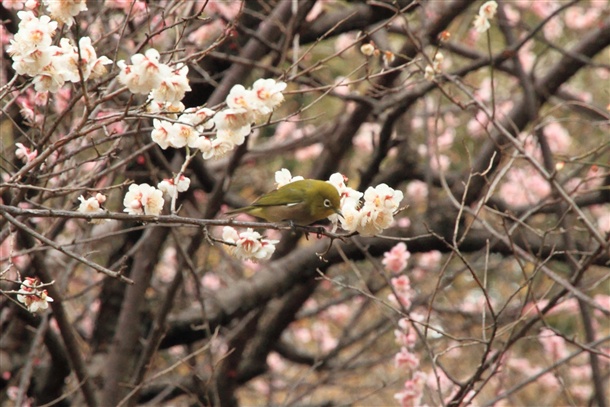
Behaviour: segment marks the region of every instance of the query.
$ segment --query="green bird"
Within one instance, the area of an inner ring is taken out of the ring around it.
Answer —
[[[305,179],[292,182],[261,196],[248,206],[228,211],[228,215],[244,213],[272,222],[288,221],[294,224],[304,226],[326,218],[334,214],[341,215],[340,206],[340,196],[338,190],[329,182],[311,179]]]

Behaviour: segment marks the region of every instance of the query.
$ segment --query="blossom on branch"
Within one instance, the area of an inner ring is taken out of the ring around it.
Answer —
[[[181,173],[176,184],[175,178],[169,178],[162,181],[158,183],[157,188],[163,192],[167,196],[171,198],[177,196],[178,192],[182,192],[187,191],[190,185],[190,179],[182,174]]]
[[[134,184],[130,185],[129,189],[124,199],[123,203],[125,207],[124,212],[134,215],[140,215],[144,214],[149,215],[159,215],[164,205],[163,192],[145,183],[141,184]]]
[[[152,89],[150,96],[154,101],[169,102],[176,102],[181,101],[184,97],[186,92],[191,90],[187,76],[189,67],[181,63],[173,69],[168,77],[163,77],[159,85]]]
[[[496,2],[492,0],[486,2],[480,7],[479,12],[475,19],[473,23],[475,30],[480,33],[486,32],[490,27],[489,20],[494,18],[498,6]]]
[[[23,281],[17,295],[17,300],[25,305],[32,314],[42,310],[47,310],[49,302],[53,302],[53,298],[49,297],[46,290],[40,290],[41,283],[38,278],[26,277],[25,281]]]
[[[404,196],[402,192],[391,188],[385,184],[381,184],[374,188],[370,187],[364,192],[364,202],[361,207],[358,207],[358,203],[353,200],[346,201],[342,206],[343,217],[341,220],[342,227],[346,230],[352,232],[357,232],[364,236],[374,236],[390,226],[394,219],[394,213],[398,208]]]
[[[279,188],[278,189],[283,186],[296,181],[305,179],[301,176],[296,176],[292,177],[291,173],[288,169],[284,168],[282,168],[282,169],[275,172],[275,176],[276,188]]]
[[[21,162],[27,163],[31,161],[36,158],[38,154],[37,150],[31,150],[30,148],[26,147],[21,143],[14,143],[17,148],[17,149],[15,153],[16,157],[23,161]]]
[[[258,232],[254,232],[253,229],[249,228],[244,232],[238,234],[236,230],[228,225],[223,228],[222,238],[225,242],[236,245],[234,246],[230,246],[232,255],[242,260],[251,260],[253,261],[269,259],[275,250],[275,245],[280,241],[276,240],[264,239]]]
[[[136,54],[131,57],[132,64],[128,65],[122,60],[118,61],[117,65],[121,70],[118,77],[120,83],[127,86],[130,91],[135,94],[148,94],[161,85],[162,81],[172,76],[170,67],[160,62],[160,54],[156,49],[150,48],[143,54]]]
[[[43,0],[43,2],[54,19],[65,24],[69,27],[74,23],[74,16],[78,15],[82,11],[86,11],[87,10],[86,0]]]
[[[385,253],[383,258],[382,263],[387,270],[396,273],[403,271],[407,266],[407,262],[411,255],[407,248],[406,244],[403,242],[401,242],[396,245],[389,251]]]
[[[79,201],[81,202],[77,211],[86,214],[94,214],[107,213],[101,206],[106,200],[106,196],[98,192],[95,197],[91,197],[86,200],[82,195],[78,197]],[[110,219],[92,219],[90,223],[96,224],[100,224],[106,221],[110,221]]]
[[[57,28],[58,23],[50,19],[50,17],[42,15],[39,19],[30,11],[21,11],[16,14],[21,19],[18,31],[14,36],[6,50],[13,60],[12,68],[20,75],[36,76],[43,68],[51,62],[51,52],[52,38]]]

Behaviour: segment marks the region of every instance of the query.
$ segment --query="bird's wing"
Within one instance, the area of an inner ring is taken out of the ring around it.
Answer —
[[[288,206],[297,204],[302,202],[302,191],[296,189],[287,185],[281,188],[281,199],[282,200],[278,199],[280,193],[280,189],[277,189],[266,194],[262,196],[250,205],[256,207],[267,206],[275,206],[284,205]]]

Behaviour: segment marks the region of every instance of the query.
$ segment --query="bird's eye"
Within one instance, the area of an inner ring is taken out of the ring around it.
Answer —
[[[325,199],[324,202],[324,206],[328,208],[331,207],[331,203],[329,199]]]

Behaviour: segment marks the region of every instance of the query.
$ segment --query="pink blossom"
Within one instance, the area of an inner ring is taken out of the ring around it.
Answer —
[[[237,1],[215,1],[207,3],[206,12],[213,13],[217,13],[221,15],[229,21],[235,19],[239,13],[241,9],[243,4],[243,0],[239,0]]]
[[[426,183],[418,180],[415,180],[410,182],[407,186],[406,190],[406,194],[409,200],[415,203],[419,204],[426,203],[428,196],[428,187]]]
[[[548,182],[543,179],[541,175],[530,167],[521,168],[513,167],[507,173],[505,182],[501,186],[499,191],[500,195],[508,204],[517,206],[522,205],[533,204],[538,202],[550,194],[550,187]]]
[[[374,149],[374,145],[378,140],[381,127],[379,123],[364,122],[360,127],[357,134],[352,140],[354,147],[358,150],[365,153],[371,153]]]
[[[24,9],[24,0],[3,0],[2,2],[2,6],[7,9],[20,10]]]
[[[221,19],[216,19],[211,22],[206,24],[202,24],[199,28],[190,34],[189,33],[188,39],[190,42],[198,46],[203,46],[207,45],[211,43],[215,40],[225,31],[226,25]],[[208,3],[211,4],[216,4],[214,3]]]
[[[576,7],[571,7],[565,10],[565,23],[566,27],[572,30],[583,30],[591,28],[600,20],[600,9],[592,7],[582,7],[574,6]]]
[[[222,282],[218,275],[212,272],[206,272],[202,278],[201,279],[201,283],[203,287],[209,290],[215,291],[222,287]]]
[[[24,146],[22,143],[14,143],[17,148],[17,149],[15,154],[17,158],[21,159],[24,163],[28,163],[36,158],[38,154],[37,150],[33,150],[33,151],[29,148]]]
[[[313,339],[317,342],[323,352],[329,352],[337,346],[338,340],[331,334],[329,325],[325,323],[314,322],[312,326],[312,335]]]
[[[352,32],[344,33],[339,35],[336,39],[334,45],[335,52],[342,53],[353,47],[356,41],[356,34]]]
[[[309,146],[298,149],[295,153],[295,157],[297,161],[301,162],[302,161],[311,159],[319,156],[323,150],[323,146],[322,143],[316,143]]]
[[[387,296],[389,302],[396,306],[401,306],[405,308],[405,309],[409,309],[411,307],[412,303],[411,298],[412,298],[410,293],[403,293],[397,292],[396,295],[392,293]]]
[[[542,328],[538,336],[538,340],[542,345],[545,351],[545,352],[552,361],[556,361],[561,359],[567,356],[568,352],[565,340],[561,337],[556,334],[551,330],[547,328]]]
[[[345,322],[352,313],[351,307],[346,304],[338,304],[330,307],[326,310],[325,314],[332,320],[338,323]]]
[[[548,124],[544,127],[544,134],[547,139],[547,141],[552,152],[562,154],[568,153],[570,146],[571,142],[571,138],[567,130],[557,122],[555,121]]]
[[[432,270],[438,267],[440,263],[442,256],[441,252],[436,250],[426,252],[419,254],[418,259],[418,265],[426,270]]]
[[[423,394],[423,390],[425,383],[429,380],[427,376],[424,372],[418,371],[413,374],[413,378],[405,382],[404,386],[402,391],[394,395],[394,398],[400,403],[401,407],[406,407],[419,406],[421,402],[421,398]]]
[[[395,363],[396,367],[401,368],[405,367],[410,370],[416,370],[419,366],[419,358],[415,354],[411,352],[405,347],[401,347],[401,349],[395,356]]]
[[[384,254],[384,258],[382,261],[382,263],[387,270],[396,273],[403,271],[407,266],[407,262],[411,255],[406,246],[405,242],[401,242],[396,245],[389,251]]]
[[[275,129],[274,140],[279,141],[283,141],[290,140],[295,132],[297,131],[297,125],[296,121],[285,120],[279,123]]]

